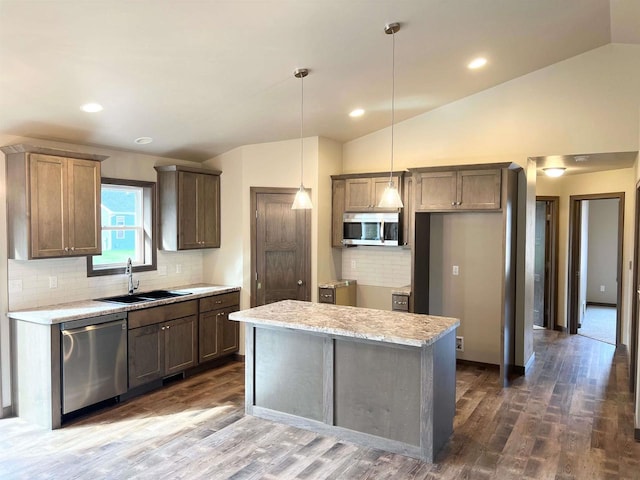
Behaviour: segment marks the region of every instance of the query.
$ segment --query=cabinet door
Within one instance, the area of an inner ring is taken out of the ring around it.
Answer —
[[[457,176],[455,171],[446,171],[444,172],[426,172],[418,174],[415,187],[416,192],[415,203],[416,211],[447,210],[455,209],[457,181]]]
[[[163,324],[161,328],[164,335],[164,347],[165,357],[164,374],[169,375],[177,373],[196,365],[197,357],[197,315],[191,315],[191,316],[171,321]]]
[[[345,179],[345,211],[359,211],[368,210],[373,207],[372,195],[371,178],[365,177],[367,178],[359,178]]]
[[[31,253],[31,258],[40,258],[64,256],[68,234],[66,229],[68,210],[67,206],[66,177],[66,163],[64,157],[36,154],[31,154],[30,159],[30,173]]]
[[[101,211],[100,204],[101,185],[100,162],[77,159],[67,159],[68,203],[68,255],[97,255],[101,253],[101,226],[100,215]]]
[[[163,377],[164,369],[164,346],[159,324],[155,324],[139,328],[129,330],[128,335],[128,359],[129,381],[129,389]]]
[[[198,238],[201,248],[207,248],[220,247],[220,177],[216,175],[211,175],[201,174],[197,180],[198,184],[198,229]]]
[[[199,315],[199,364],[216,358],[220,356],[220,343],[218,337],[218,325],[219,311],[214,310]]]
[[[395,209],[391,209],[379,208],[378,205],[382,199],[384,193],[389,184],[389,175],[384,177],[375,177],[371,179],[372,189],[372,209],[375,211],[398,211]],[[392,176],[392,182],[396,189],[399,189],[399,178],[396,176]]]
[[[189,249],[202,248],[199,243],[197,231],[198,221],[198,180],[199,174],[191,172],[178,172],[178,249]]]
[[[466,209],[500,209],[501,205],[501,169],[489,169],[487,170],[463,170],[458,172],[457,187],[459,208]]]
[[[343,215],[345,211],[345,180],[341,179],[337,179],[332,181],[332,247],[343,247]]]
[[[221,355],[226,355],[237,352],[239,349],[239,322],[229,320],[228,314],[238,310],[238,306],[228,308],[224,309],[219,312],[218,320],[220,347]]]
[[[415,198],[413,184],[413,178],[407,175],[404,179],[404,185],[403,200],[404,204],[403,215],[403,237],[402,241],[404,246],[411,246],[414,240],[415,225],[414,227],[415,219]]]

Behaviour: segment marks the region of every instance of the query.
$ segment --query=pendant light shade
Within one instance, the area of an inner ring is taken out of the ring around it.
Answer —
[[[391,98],[392,102],[391,107],[391,154],[389,182],[378,205],[381,208],[396,209],[403,208],[403,204],[398,189],[394,186],[393,181],[394,142],[394,127],[395,93],[395,33],[400,30],[400,24],[396,22],[385,25],[384,32],[392,36],[392,94]]]
[[[303,130],[304,96],[304,79],[309,73],[308,69],[305,68],[301,69],[295,69],[294,74],[295,78],[300,78],[301,84],[300,136],[300,187],[296,195],[291,209],[312,209],[312,204],[311,199],[308,192],[303,185],[303,164],[304,160],[303,149]]]

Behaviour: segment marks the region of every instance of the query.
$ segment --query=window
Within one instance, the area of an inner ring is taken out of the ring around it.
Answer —
[[[129,258],[131,258],[134,271],[156,270],[156,253],[154,233],[155,229],[155,220],[154,216],[155,208],[155,183],[129,180],[102,178],[101,195],[102,255],[90,256],[87,261],[87,276],[122,274]]]

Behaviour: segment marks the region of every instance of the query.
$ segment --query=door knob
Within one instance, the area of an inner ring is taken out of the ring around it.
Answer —
[[[302,286],[303,285],[303,281],[302,280],[298,280],[297,283],[298,286]]]

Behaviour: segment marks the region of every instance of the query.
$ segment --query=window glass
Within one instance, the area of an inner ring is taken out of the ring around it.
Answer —
[[[101,198],[102,254],[88,258],[88,275],[118,274],[122,272],[130,257],[136,271],[155,269],[155,247],[153,235],[153,216],[154,208],[153,204],[155,187],[155,183],[108,179],[102,179]]]

